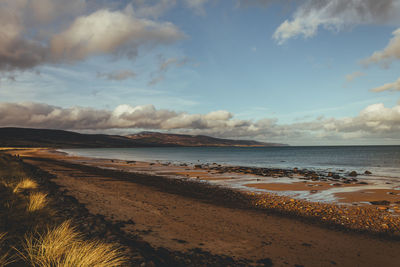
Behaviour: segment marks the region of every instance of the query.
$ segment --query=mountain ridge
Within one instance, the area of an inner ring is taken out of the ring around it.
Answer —
[[[150,143],[157,143],[165,145],[192,146],[192,147],[201,146],[233,146],[256,147],[283,146],[288,146],[284,144],[274,143],[268,143],[251,140],[238,140],[218,138],[204,135],[189,135],[185,134],[163,133],[157,132],[146,131],[133,134],[125,136],[134,140],[139,140],[146,141]]]
[[[202,135],[196,135],[170,134],[148,131],[124,136],[118,135],[96,134],[86,134],[70,131],[50,129],[18,128],[20,127],[0,127],[0,147],[40,147],[63,148],[105,148],[158,147],[204,146],[226,146],[257,147],[280,146],[285,146],[284,144],[266,143],[249,140],[235,140],[218,138]]]

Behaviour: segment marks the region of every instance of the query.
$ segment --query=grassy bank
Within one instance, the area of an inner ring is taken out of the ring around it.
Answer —
[[[128,264],[119,245],[107,243],[94,239],[88,239],[76,229],[72,221],[61,220],[55,216],[56,211],[52,208],[51,199],[45,189],[40,183],[40,178],[33,176],[18,157],[0,153],[0,266],[122,266]]]

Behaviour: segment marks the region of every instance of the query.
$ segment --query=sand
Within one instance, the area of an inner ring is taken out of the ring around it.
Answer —
[[[289,195],[297,199],[302,199],[310,201],[317,201],[330,202],[347,205],[351,204],[363,206],[369,206],[371,201],[384,200],[394,203],[400,201],[400,189],[398,185],[394,184],[375,184],[368,180],[368,184],[363,184],[359,182],[344,183],[340,180],[314,181],[298,173],[291,174],[291,177],[265,177],[246,172],[241,173],[226,171],[213,167],[207,167],[200,169],[193,166],[165,164],[158,162],[148,162],[86,158],[82,157],[68,155],[54,150],[44,149],[29,149],[24,151],[19,150],[14,152],[22,155],[40,157],[50,157],[56,159],[79,163],[92,166],[97,166],[110,169],[118,169],[130,172],[135,172],[172,177],[185,178],[202,181],[207,181],[213,184],[225,186],[250,192],[256,192],[263,193],[274,192],[278,194]]]
[[[62,154],[32,151],[24,155],[23,160],[57,176],[55,182],[62,186],[88,208],[91,213],[105,215],[107,220],[114,221],[132,219],[136,224],[126,227],[125,231],[137,234],[154,247],[163,247],[176,251],[186,251],[197,247],[215,254],[227,255],[239,259],[248,259],[254,262],[267,258],[271,259],[275,266],[293,266],[297,265],[316,266],[397,266],[400,261],[400,241],[384,239],[368,234],[362,234],[329,229],[320,224],[281,215],[224,204],[224,199],[215,199],[213,195],[199,194],[193,188],[193,194],[183,191],[186,187],[169,187],[164,183],[140,181],[152,176],[143,176],[134,173],[110,172],[93,168],[88,168],[75,162],[88,162],[100,165],[116,166],[107,161],[92,160],[76,157],[66,157]],[[123,169],[138,164],[143,169],[148,167],[157,168],[160,166],[143,163],[128,164],[120,162],[114,162]],[[200,175],[197,170],[196,176]]]

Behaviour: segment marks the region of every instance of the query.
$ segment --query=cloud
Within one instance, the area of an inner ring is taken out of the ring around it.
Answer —
[[[393,36],[388,45],[381,51],[376,51],[368,58],[362,61],[363,64],[368,65],[372,63],[381,63],[384,67],[388,67],[393,60],[400,59],[400,28],[399,28],[393,32]]]
[[[0,29],[0,71],[5,71],[24,70],[32,68],[49,60],[49,52],[47,40],[47,36],[51,30],[43,25],[47,23],[51,24],[55,18],[61,21],[71,14],[79,14],[80,11],[84,11],[86,6],[85,1],[77,0],[66,1],[56,0],[39,0],[35,1],[13,0],[2,0],[0,3],[0,25],[3,25]]]
[[[70,27],[61,33],[54,36],[51,41],[51,49],[53,57],[58,60],[62,59],[71,61],[82,60],[89,56],[99,54],[118,53],[128,55],[136,55],[138,47],[143,44],[157,45],[158,44],[168,44],[180,39],[184,36],[173,24],[168,22],[160,23],[151,20],[135,18],[127,12],[103,10],[99,10],[87,16],[78,17],[70,26]]]
[[[129,70],[118,70],[120,71],[116,71],[109,73],[99,73],[98,72],[97,77],[105,78],[109,80],[114,80],[118,81],[125,80],[127,79],[136,77],[136,73]]]
[[[373,0],[307,0],[297,8],[293,16],[292,20],[285,20],[276,30],[272,37],[281,45],[289,39],[301,36],[308,38],[314,36],[317,32],[319,27],[323,27],[332,30],[339,30],[343,27],[348,25],[350,26],[360,24],[376,24],[389,23],[398,20],[398,14],[400,11],[400,3],[396,0],[379,1]]]
[[[164,80],[165,78],[164,74],[168,71],[169,68],[173,66],[178,67],[180,67],[186,64],[189,60],[186,58],[181,59],[175,58],[170,58],[166,59],[162,56],[158,56],[160,61],[158,70],[153,72],[151,75],[151,79],[149,83],[147,84],[152,85],[154,85]]]
[[[79,107],[65,108],[39,103],[0,103],[0,126],[7,126],[34,127],[45,128],[79,130],[93,130],[118,128],[122,129],[127,128],[134,128],[157,129],[167,130],[172,129],[203,129],[223,127],[235,124],[236,125],[243,123],[232,119],[233,115],[226,111],[216,111],[205,114],[191,114],[162,109],[158,110],[152,105],[135,106],[125,105],[119,105],[113,111]]]
[[[345,76],[347,82],[351,82],[355,79],[359,77],[365,76],[366,74],[362,72],[358,71],[357,71],[355,72],[354,72]]]
[[[8,72],[31,69],[39,65],[46,64],[74,63],[96,55],[106,55],[121,56],[133,58],[137,55],[139,47],[144,46],[149,48],[160,45],[168,45],[181,39],[185,36],[176,26],[169,22],[153,20],[136,15],[131,5],[123,9],[115,3],[98,1],[74,0],[65,1],[59,0],[37,0],[33,1],[19,0],[1,0],[0,5],[0,56],[0,72]],[[166,0],[162,3],[172,2]]]
[[[199,15],[205,15],[206,11],[205,13],[204,5],[209,1],[207,0],[184,0],[186,6],[193,10]]]
[[[373,89],[371,89],[372,92],[376,92],[391,91],[400,91],[400,78],[394,82],[390,83],[387,83],[379,87],[377,87]]]
[[[381,140],[381,138],[400,141],[400,104],[393,107],[386,107],[381,103],[370,105],[361,111],[357,116],[340,118],[320,118],[306,122],[287,124],[279,124],[275,118],[267,118],[256,121],[235,119],[233,114],[224,110],[201,114],[192,114],[164,109],[157,109],[152,105],[133,106],[129,105],[119,105],[113,110],[103,110],[79,107],[65,108],[38,103],[0,103],[0,126],[11,126],[79,130],[107,131],[111,129],[136,129],[169,130],[192,134],[206,134],[219,137],[234,138],[255,138],[263,140],[272,140],[282,142],[298,142],[302,140],[309,140],[313,142],[317,140],[345,140],[372,139]]]

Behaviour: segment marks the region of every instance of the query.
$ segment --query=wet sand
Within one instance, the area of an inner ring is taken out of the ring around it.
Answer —
[[[261,184],[263,183],[255,184],[245,184],[245,186],[260,189],[264,189],[270,191],[312,191],[327,190],[337,186],[344,187],[349,187],[362,186],[360,185],[344,185],[336,183],[331,183],[313,182],[309,182],[303,181],[305,182],[295,182],[288,184],[277,183],[273,183]]]
[[[59,153],[29,153],[25,154],[25,161],[56,175],[54,182],[62,186],[88,208],[91,213],[105,215],[108,220],[114,221],[131,219],[136,224],[126,227],[125,231],[138,235],[155,247],[164,247],[171,250],[182,251],[199,248],[214,254],[228,255],[236,259],[248,259],[253,263],[266,258],[270,259],[275,266],[293,266],[297,265],[312,266],[396,266],[400,260],[400,241],[389,239],[382,239],[373,235],[330,229],[316,221],[295,218],[270,212],[272,205],[282,205],[287,202],[283,207],[297,207],[306,203],[298,200],[269,195],[271,199],[261,196],[244,195],[242,200],[238,200],[236,194],[230,199],[229,194],[219,196],[219,188],[203,190],[201,183],[192,185],[158,176],[149,176],[139,172],[157,172],[159,165],[146,163],[129,163],[94,160],[76,157],[67,157]],[[381,211],[374,207],[355,207],[361,214],[370,209],[380,218],[391,216],[387,211]],[[311,204],[312,212],[328,212],[334,205]],[[104,165],[103,167],[116,168],[115,162],[125,172],[87,167],[86,165]],[[255,200],[259,207],[271,200],[268,209],[251,209],[252,203],[245,200]],[[136,169],[139,173],[129,172],[131,165],[141,165]],[[186,180],[201,180],[197,169],[195,176]],[[168,168],[181,170],[190,169],[186,166],[176,167]],[[209,169],[200,172],[211,176]],[[220,175],[231,177],[234,173]]]

